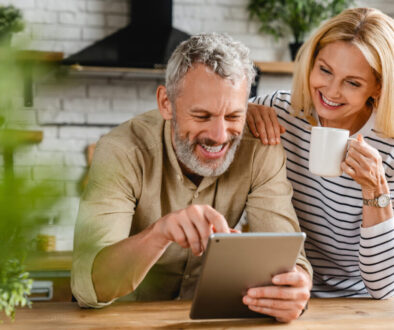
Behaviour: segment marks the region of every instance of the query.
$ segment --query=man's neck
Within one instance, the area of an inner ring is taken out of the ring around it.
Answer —
[[[201,182],[203,178],[203,177],[192,172],[182,163],[179,160],[178,162],[182,171],[184,175],[198,187]]]

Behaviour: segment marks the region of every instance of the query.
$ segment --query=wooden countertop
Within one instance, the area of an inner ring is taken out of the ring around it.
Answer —
[[[54,252],[38,252],[35,254],[30,256],[26,261],[26,271],[67,271],[71,270],[72,258],[72,251],[56,251]]]
[[[329,330],[394,329],[394,299],[381,300],[342,298],[340,299],[311,299],[308,309],[300,319],[288,324],[281,324],[270,318],[252,319],[190,320],[189,315],[191,302],[179,301],[149,302],[119,302],[102,309],[80,309],[76,303],[56,303],[38,302],[34,303],[32,309],[25,308],[16,310],[16,319],[13,324],[8,319],[4,322],[7,329],[115,329],[167,328],[172,329],[224,329],[245,328],[301,330],[309,329],[318,330],[325,329]]]

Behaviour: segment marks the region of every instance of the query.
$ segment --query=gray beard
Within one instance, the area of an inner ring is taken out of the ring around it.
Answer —
[[[238,136],[233,136],[228,142],[230,145],[224,158],[207,162],[202,162],[194,153],[195,148],[198,143],[198,139],[191,142],[187,138],[182,138],[179,133],[179,129],[175,118],[171,120],[174,131],[174,136],[175,150],[178,160],[191,171],[195,174],[204,177],[219,176],[226,171],[233,161],[237,149],[242,138],[242,134]]]

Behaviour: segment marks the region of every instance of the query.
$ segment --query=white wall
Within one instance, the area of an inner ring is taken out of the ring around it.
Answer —
[[[16,112],[23,114],[24,120],[34,122],[33,128],[44,130],[44,140],[39,145],[23,149],[15,155],[15,169],[22,172],[32,165],[36,166],[28,174],[32,180],[48,178],[56,185],[61,187],[64,195],[63,201],[59,211],[61,225],[69,228],[75,221],[79,201],[78,183],[86,168],[85,148],[115,125],[137,114],[155,107],[155,89],[162,81],[158,79],[123,79],[107,77],[69,77],[59,79],[53,75],[36,84],[34,108],[24,108],[21,97],[17,102]],[[128,24],[128,0],[0,0],[1,5],[11,4],[22,9],[28,25],[24,33],[20,33],[15,39],[15,43],[24,42],[26,36],[33,39],[30,48],[39,50],[64,52],[66,56],[79,50]],[[251,50],[252,59],[260,61],[282,61],[289,60],[286,39],[276,43],[271,37],[258,34],[258,22],[249,20],[246,8],[248,0],[174,0],[174,26],[191,34],[207,31],[226,32],[245,43]],[[265,80],[259,92],[266,92],[273,89],[290,87],[291,77],[278,76]],[[357,4],[378,8],[390,15],[394,15],[394,0],[358,0]],[[61,169],[62,176],[54,176],[52,168],[47,167],[48,160]],[[66,235],[71,240],[69,229]]]

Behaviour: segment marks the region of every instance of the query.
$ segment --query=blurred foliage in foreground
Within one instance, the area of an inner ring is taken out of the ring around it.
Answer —
[[[20,100],[23,96],[23,87],[25,70],[31,70],[27,62],[21,60],[20,52],[16,51],[5,45],[0,45],[0,312],[4,311],[5,315],[14,319],[16,306],[31,305],[26,296],[30,293],[32,282],[24,268],[24,262],[27,256],[35,250],[34,236],[45,214],[54,206],[59,197],[59,193],[53,189],[53,185],[49,186],[47,181],[39,180],[34,180],[31,176],[33,165],[27,166],[21,171],[16,171],[12,164],[12,153],[29,143],[23,131],[29,129],[29,123],[25,123],[24,128],[21,124],[26,120],[17,116],[23,117],[23,111],[31,111],[22,107]],[[0,322],[3,317],[0,313]]]

